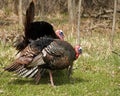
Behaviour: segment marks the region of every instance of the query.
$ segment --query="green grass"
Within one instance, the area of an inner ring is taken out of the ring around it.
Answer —
[[[83,53],[79,58],[78,60],[74,62],[73,72],[72,77],[70,80],[67,78],[67,74],[66,70],[53,72],[54,84],[55,82],[56,87],[51,87],[49,79],[49,75],[47,74],[41,79],[39,84],[37,86],[35,83],[32,79],[23,78],[17,77],[14,73],[4,72],[3,68],[11,63],[14,59],[15,55],[17,52],[12,46],[12,41],[7,42],[5,46],[3,46],[4,44],[1,40],[0,45],[0,96],[119,96],[120,92],[120,56],[117,55],[111,52],[111,50],[109,46],[109,33],[106,33],[94,32],[91,34],[85,33],[81,35],[81,44],[83,49]],[[60,21],[56,20],[58,19],[57,16],[54,20],[56,25],[55,27],[57,28],[61,28],[65,31],[66,40],[72,44],[75,45],[76,39],[74,34],[74,37],[72,33],[70,36],[69,32],[71,32],[67,23],[67,21],[64,21],[59,19]],[[120,34],[118,31],[115,36],[113,49],[119,53],[120,53]],[[17,26],[15,27],[11,26],[3,26],[3,29],[0,29],[1,32],[6,31],[8,35],[14,32],[17,32]],[[18,30],[18,32],[22,32],[24,30]],[[59,22],[63,24],[64,25],[59,25]],[[14,39],[15,35],[11,38]]]
[[[101,41],[97,38],[92,37],[89,39],[83,39],[81,43],[83,47],[83,55],[79,57],[80,58],[76,61],[75,61],[73,73],[71,80],[70,81],[67,77],[66,70],[62,71],[56,71],[52,74],[54,74],[54,81],[56,86],[55,88],[51,87],[48,74],[47,74],[43,77],[38,85],[36,85],[32,79],[30,79],[22,78],[18,77],[13,73],[4,72],[2,68],[9,64],[10,63],[14,60],[15,53],[15,49],[8,44],[7,43],[5,47],[3,47],[1,43],[0,48],[1,54],[0,61],[0,96],[119,96],[120,92],[120,66],[119,68],[120,61],[120,57],[115,54],[111,53],[108,47],[108,43],[107,38],[101,38],[100,37]],[[119,48],[119,44],[115,43],[115,49]],[[118,41],[118,38],[114,39]],[[96,42],[100,41],[99,42],[99,43]]]

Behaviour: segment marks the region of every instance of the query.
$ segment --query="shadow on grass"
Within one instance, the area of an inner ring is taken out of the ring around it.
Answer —
[[[75,84],[85,82],[89,82],[89,80],[85,80],[79,77],[72,77],[69,79],[65,71],[55,71],[53,74],[53,79],[56,86],[64,85],[69,84]],[[39,82],[39,84],[36,84],[34,80],[35,79],[21,78],[17,78],[16,80],[12,80],[12,81],[8,83],[10,84],[15,84],[16,86],[16,84],[20,85],[29,84],[34,85],[38,85],[42,84],[42,85],[46,84],[50,84],[49,75],[48,73],[45,73],[43,77],[42,76]]]

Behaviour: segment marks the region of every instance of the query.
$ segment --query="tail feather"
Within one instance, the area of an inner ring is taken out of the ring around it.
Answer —
[[[33,71],[35,72],[31,72],[31,74],[26,77],[30,78],[33,78],[35,75],[36,73],[37,75],[38,69],[37,69],[35,70]]]
[[[32,1],[29,6],[26,12],[26,21],[31,23],[32,21],[33,23],[35,12],[35,5],[33,1]]]
[[[26,70],[26,68],[24,68],[20,74],[17,74],[22,77],[24,74],[25,74],[30,70]]]
[[[22,68],[22,70],[20,67],[20,69],[16,71],[19,76],[26,78],[34,78],[34,79],[36,83],[37,84],[38,84],[41,78],[42,75],[43,77],[45,70],[46,72],[46,69],[40,68],[37,66],[31,69]]]
[[[35,14],[35,6],[34,1],[31,1],[31,2],[26,12],[26,14],[24,24],[24,36],[21,36],[15,41],[14,46],[19,52],[22,50],[28,45],[29,41],[28,42],[29,38],[28,39],[29,32],[30,24],[33,22]]]
[[[29,6],[26,12],[25,25],[25,36],[26,40],[28,38],[26,37],[29,32],[28,31],[28,30],[30,26],[29,26],[32,21],[33,23],[35,12],[35,5],[33,1],[32,1]]]
[[[36,74],[34,78],[35,82],[37,83],[35,84],[38,84],[41,78],[41,72],[40,74],[41,70],[39,69]]]
[[[28,77],[34,74],[36,74],[37,71],[35,70],[38,70],[37,67],[35,67],[31,69],[26,71],[25,74],[22,75],[22,77]]]
[[[20,71],[25,67],[23,66],[22,66],[15,71],[16,73],[20,73]]]
[[[37,84],[38,84],[41,78],[46,70],[47,69],[39,68],[37,72],[33,77],[36,83]]]
[[[26,69],[27,68],[23,68],[17,72],[18,75],[22,74]]]
[[[10,71],[9,72],[15,71],[24,65],[14,63],[13,64],[3,69],[6,71]]]

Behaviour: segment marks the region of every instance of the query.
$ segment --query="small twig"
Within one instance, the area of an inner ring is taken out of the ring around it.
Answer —
[[[120,56],[120,54],[114,51],[111,52],[115,54],[119,56]]]

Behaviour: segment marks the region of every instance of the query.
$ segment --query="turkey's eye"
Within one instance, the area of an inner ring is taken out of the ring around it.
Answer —
[[[64,36],[63,32],[61,30],[59,34],[60,36]]]
[[[81,46],[78,50],[79,54],[83,53],[82,52],[82,48]]]

